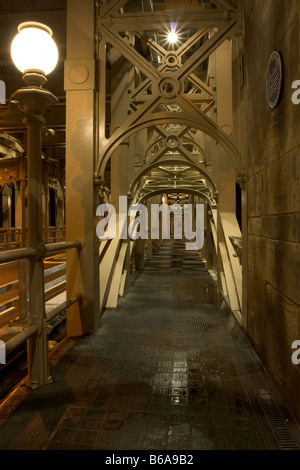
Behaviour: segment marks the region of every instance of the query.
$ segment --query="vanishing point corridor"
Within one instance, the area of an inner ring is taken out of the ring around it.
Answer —
[[[52,450],[100,450],[104,449],[125,450],[265,450],[300,450],[300,431],[254,351],[251,344],[218,292],[214,281],[196,252],[186,251],[184,242],[171,240],[165,242],[137,276],[116,310],[105,310],[101,323],[101,327],[95,334],[75,340],[67,339],[61,343],[64,354],[58,348],[51,357],[53,383],[27,395],[20,385],[8,400],[5,410],[20,407],[10,416],[0,415],[0,449],[31,450],[47,449]]]
[[[50,450],[99,450],[97,466],[123,464],[122,453],[133,459],[135,454],[174,456],[174,461],[152,463],[160,465],[182,465],[178,457],[205,451],[300,450],[300,96],[300,0],[0,0],[0,450],[13,451],[12,462],[25,451],[38,451],[33,458],[35,466],[41,454],[56,468],[63,461],[53,459]],[[200,469],[203,465],[202,455],[192,463]],[[84,468],[95,465],[86,458]],[[138,464],[150,463],[141,457]],[[121,460],[111,462],[112,454]]]

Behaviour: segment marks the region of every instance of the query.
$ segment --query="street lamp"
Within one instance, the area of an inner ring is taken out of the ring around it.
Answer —
[[[58,59],[58,52],[57,47],[52,37],[52,30],[47,26],[41,23],[35,22],[23,22],[18,27],[18,32],[13,41],[11,47],[11,55],[14,63],[19,70],[24,74],[23,79],[27,85],[44,84],[46,81],[46,75],[52,72],[56,66]]]
[[[56,66],[58,59],[58,53],[56,45],[52,37],[52,31],[48,26],[35,22],[26,22],[19,25],[18,32],[11,45],[11,54],[13,62],[22,73],[26,86],[16,91],[12,96],[10,105],[20,111],[24,117],[24,123],[28,128],[27,151],[28,205],[28,245],[36,255],[29,257],[28,267],[29,287],[29,303],[28,326],[36,326],[38,334],[28,340],[28,387],[36,388],[51,381],[49,370],[47,324],[44,297],[44,265],[43,261],[45,252],[43,233],[42,191],[42,161],[41,157],[42,135],[46,122],[44,116],[45,112],[58,101],[54,95],[42,87],[47,81],[46,77]]]

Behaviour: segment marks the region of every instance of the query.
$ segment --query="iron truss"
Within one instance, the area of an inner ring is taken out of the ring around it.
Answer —
[[[159,193],[174,194],[195,194],[205,198],[212,207],[216,205],[218,192],[210,168],[209,156],[202,147],[202,134],[210,137],[220,145],[230,157],[238,175],[242,173],[240,154],[231,137],[218,126],[210,111],[217,108],[216,88],[209,60],[224,41],[235,35],[238,25],[238,11],[235,1],[220,0],[211,2],[200,1],[193,10],[165,11],[157,9],[156,1],[141,1],[115,0],[108,2],[99,2],[97,28],[99,68],[99,156],[96,169],[96,177],[103,189],[109,187],[106,174],[112,152],[132,135],[146,129],[151,129],[152,137],[136,163],[136,173],[130,185],[129,194],[131,200],[138,202]],[[108,91],[109,79],[108,71],[111,57],[116,53],[123,57],[134,76],[134,82],[128,91],[128,109],[126,118],[116,130],[110,127],[111,105]],[[168,43],[167,35],[174,24],[178,32],[178,41],[176,45]]]

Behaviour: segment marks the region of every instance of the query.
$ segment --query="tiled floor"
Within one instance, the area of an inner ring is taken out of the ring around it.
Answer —
[[[255,353],[250,343],[217,291],[214,282],[195,253],[185,251],[183,243],[170,241],[165,243],[137,278],[116,310],[107,310],[103,315],[100,329],[95,334],[76,341],[66,339],[60,347],[70,346],[61,358],[59,350],[52,357],[53,383],[29,394],[11,416],[2,420],[0,431],[0,449],[45,449],[174,450],[213,450],[300,449],[300,431]]]

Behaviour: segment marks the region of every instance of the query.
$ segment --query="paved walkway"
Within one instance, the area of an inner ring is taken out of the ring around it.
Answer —
[[[300,431],[254,351],[250,343],[217,291],[215,284],[202,262],[194,252],[185,252],[183,243],[169,241],[163,245],[153,259],[139,275],[116,310],[107,310],[103,315],[100,329],[93,335],[77,340],[67,339],[51,354],[53,383],[30,393],[20,386],[5,405],[0,408],[0,449],[53,450],[101,449],[116,450],[249,450],[268,449],[281,450],[300,449],[299,442]],[[18,405],[17,409],[7,418],[7,406],[13,409]]]

